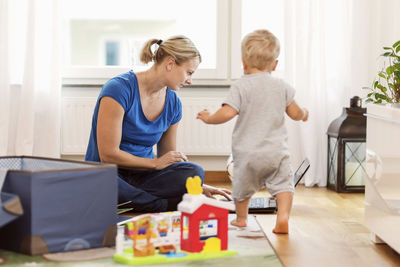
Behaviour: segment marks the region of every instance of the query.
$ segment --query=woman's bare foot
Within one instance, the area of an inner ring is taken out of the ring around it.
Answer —
[[[242,220],[234,219],[236,220],[232,220],[230,223],[231,225],[239,227],[246,227],[247,225],[247,224],[246,220]]]
[[[289,229],[288,221],[284,222],[279,222],[279,223],[277,222],[275,227],[272,231],[273,233],[278,234],[288,234],[289,230],[288,227]]]

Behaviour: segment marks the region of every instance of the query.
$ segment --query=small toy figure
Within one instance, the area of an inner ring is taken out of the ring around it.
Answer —
[[[158,221],[157,227],[157,231],[158,231],[160,237],[165,237],[167,236],[169,227],[168,224],[167,220],[164,217],[163,219]]]
[[[151,216],[147,215],[148,216],[142,216],[136,220],[127,222],[125,225],[125,233],[126,237],[133,240],[133,252],[135,257],[141,257],[153,255],[155,254],[155,248],[150,241],[152,234],[152,225]],[[145,243],[138,241],[146,239]]]

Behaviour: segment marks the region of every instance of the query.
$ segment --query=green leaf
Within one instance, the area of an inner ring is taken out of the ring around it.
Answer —
[[[392,47],[383,47],[384,50],[392,50]]]
[[[389,77],[393,72],[394,71],[392,66],[390,66],[386,68],[386,72]]]
[[[376,89],[378,84],[380,83],[377,81],[375,81],[373,85],[373,88]]]
[[[394,88],[394,87],[393,83],[388,83],[388,84],[390,88]]]
[[[382,78],[386,79],[385,73],[384,72],[380,72],[379,74],[378,72],[378,76],[382,77]]]
[[[372,96],[371,95],[374,93],[372,92],[370,93],[368,93],[367,96],[368,98]]]
[[[369,98],[365,100],[365,103],[369,103],[374,101],[370,98]]]
[[[380,99],[375,102],[378,104],[382,103],[382,100]]]
[[[393,55],[392,54],[392,52],[386,52],[384,53],[380,56],[385,56],[385,57]]]
[[[400,46],[398,46],[395,51],[396,51],[397,54],[400,50]]]
[[[386,95],[378,93],[375,94],[375,99],[378,99],[376,100],[381,99],[386,100],[387,99]]]
[[[398,41],[393,44],[393,48],[398,47],[400,46],[400,40]]]

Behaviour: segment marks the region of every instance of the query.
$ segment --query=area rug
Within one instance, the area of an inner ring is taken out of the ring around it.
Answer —
[[[115,248],[107,247],[102,247],[104,248],[99,248],[83,250],[67,252],[44,254],[41,256],[45,259],[49,261],[66,262],[71,262],[75,261],[78,262],[101,259],[105,258],[109,258],[113,256],[115,252]]]
[[[161,265],[148,265],[151,266],[188,266],[227,267],[246,266],[250,267],[257,266],[282,266],[281,262],[275,254],[261,228],[257,222],[255,216],[249,216],[248,221],[248,226],[244,228],[229,226],[229,249],[236,250],[238,255],[228,257],[198,261],[176,263],[172,265],[167,264]],[[113,261],[111,249],[104,249],[89,253],[84,253],[85,251],[70,252],[62,253],[47,254],[44,256],[30,256],[9,251],[0,250],[0,258],[5,259],[5,266],[81,266],[86,267],[97,266],[124,266]],[[106,258],[96,259],[96,255]],[[230,215],[229,221],[232,220],[234,215]],[[61,261],[69,261],[67,262],[59,262]]]

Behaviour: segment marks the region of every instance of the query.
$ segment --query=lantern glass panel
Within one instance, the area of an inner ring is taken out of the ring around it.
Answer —
[[[366,142],[345,142],[345,182],[346,186],[352,186],[365,185],[365,179],[366,175],[365,166],[366,152],[365,154],[366,148]]]
[[[328,167],[329,165],[329,184],[336,184],[337,175],[338,153],[338,141],[336,138],[330,137],[329,138],[329,153],[328,157],[329,162]]]

